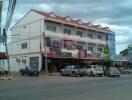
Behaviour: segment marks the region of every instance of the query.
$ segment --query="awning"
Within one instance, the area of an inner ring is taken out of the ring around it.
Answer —
[[[8,58],[5,52],[0,52],[0,60],[7,59]]]

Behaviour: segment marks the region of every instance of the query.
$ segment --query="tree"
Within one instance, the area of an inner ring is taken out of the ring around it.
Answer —
[[[103,60],[104,70],[109,70],[109,66],[111,66],[110,56],[109,53],[109,48],[107,44],[104,48],[104,55]]]

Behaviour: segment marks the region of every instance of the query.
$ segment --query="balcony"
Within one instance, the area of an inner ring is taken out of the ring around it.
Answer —
[[[90,43],[95,44],[106,45],[107,42],[105,41],[100,40],[96,39],[90,39],[86,37],[81,37],[74,35],[69,35],[62,33],[55,33],[47,31],[45,32],[45,36],[53,37],[56,38],[54,37],[68,40],[71,40],[79,42]]]
[[[81,37],[74,35],[66,35],[65,33],[64,38],[64,39],[68,39],[73,40],[78,42],[91,43],[95,44],[106,45],[106,41],[104,41],[96,39],[90,39],[86,37]]]

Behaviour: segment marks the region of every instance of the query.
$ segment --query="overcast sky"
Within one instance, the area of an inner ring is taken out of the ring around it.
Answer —
[[[78,19],[82,19],[84,21],[91,22],[95,24],[100,24],[103,26],[107,26],[109,27],[115,32],[116,36],[116,52],[119,53],[119,52],[127,47],[127,45],[132,43],[132,30],[131,32],[132,24],[132,0],[17,0],[17,3],[11,26],[13,25],[27,13],[30,9],[34,9],[41,10],[47,12],[51,12],[51,11],[55,12],[55,14],[62,16],[69,16],[72,18]],[[8,4],[7,0],[5,0],[3,4],[4,5],[3,12],[3,26],[6,14]]]

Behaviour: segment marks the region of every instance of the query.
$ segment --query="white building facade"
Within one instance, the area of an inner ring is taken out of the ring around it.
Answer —
[[[36,68],[45,70],[44,64],[45,56],[46,54],[48,58],[48,66],[53,65],[51,66],[56,66],[52,70],[59,71],[62,65],[63,67],[62,63],[65,64],[88,63],[93,60],[101,60],[103,57],[103,51],[104,47],[108,44],[107,39],[108,33],[110,33],[110,29],[106,27],[107,28],[104,28],[99,25],[93,25],[90,23],[85,23],[80,20],[74,20],[69,17],[64,17],[55,15],[53,12],[49,13],[47,13],[35,10],[30,10],[24,17],[11,28],[12,36],[11,42],[8,45],[8,49],[11,68],[12,71],[19,71],[19,69],[23,68],[26,66],[31,66]]]

